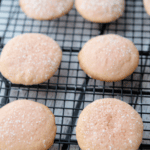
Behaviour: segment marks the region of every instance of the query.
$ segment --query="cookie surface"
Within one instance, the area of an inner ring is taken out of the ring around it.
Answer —
[[[144,6],[146,11],[149,16],[150,14],[150,1],[148,0],[143,0]]]
[[[30,85],[37,84],[41,83],[47,80],[54,75],[54,74],[57,70],[60,64],[62,57],[62,52],[59,46],[54,40],[47,36],[46,35],[29,33],[30,34],[26,34],[20,35],[14,38],[7,43],[4,48],[1,54],[0,63],[0,68],[2,75],[13,83],[18,84]]]
[[[0,109],[0,150],[46,150],[52,146],[53,144],[56,133],[56,131],[55,118],[53,114],[49,109],[49,108],[42,104],[28,100],[17,100],[6,105]]]
[[[126,103],[116,99],[107,98],[109,99],[104,99],[98,100],[88,105],[81,113],[78,120],[76,130],[76,134],[77,140],[79,145],[82,150],[137,150],[140,145],[142,141],[143,131],[143,124],[142,120],[140,116],[131,106]]]
[[[75,0],[75,5],[77,10],[83,18],[87,19],[86,20],[98,23],[106,23],[114,21],[118,19],[123,14],[125,7],[125,0]]]
[[[89,76],[95,79],[103,81],[111,82],[115,82],[123,79],[132,74],[137,67],[139,62],[139,52],[131,41],[118,35],[108,34],[109,35],[104,35],[98,36],[93,38],[87,42],[79,53],[78,57],[81,69]]]
[[[20,6],[25,14],[29,17],[34,19],[41,20],[50,20],[58,18],[66,14],[72,9],[74,1],[72,0],[20,0],[19,2]]]

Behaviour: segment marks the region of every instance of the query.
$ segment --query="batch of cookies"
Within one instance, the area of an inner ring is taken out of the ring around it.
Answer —
[[[83,110],[79,117],[76,129],[76,135],[79,146],[83,150],[137,150],[142,142],[143,132],[143,124],[142,119],[138,113],[128,104],[116,99],[109,98],[94,101]],[[51,38],[43,34],[29,33],[17,36],[8,42],[3,49],[0,58],[0,70],[2,75],[11,82],[15,84],[31,85],[43,83],[52,77],[57,70],[61,62],[62,56],[62,51],[59,45]],[[4,106],[4,107],[0,109],[0,150],[47,150],[52,146],[56,135],[55,117],[48,107],[39,103],[27,100],[18,100]],[[83,47],[78,56],[79,63],[82,70],[89,76],[94,79],[109,82],[114,82],[122,80],[133,73],[139,63],[139,53],[133,42],[121,36],[112,34],[100,35],[89,40]],[[123,14],[125,7],[125,0],[75,0],[75,6],[80,15],[87,20],[96,23],[108,23],[116,20]],[[22,10],[28,17],[39,20],[50,20],[61,17],[69,12],[73,6],[74,0],[20,0],[19,3]],[[150,4],[149,0],[144,0],[144,3],[147,13],[150,14]]]

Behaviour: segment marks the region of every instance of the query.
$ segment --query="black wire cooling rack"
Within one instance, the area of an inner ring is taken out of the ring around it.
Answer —
[[[80,16],[74,8],[70,11],[68,15],[64,16],[59,19],[52,21],[39,21],[28,18],[21,10],[18,3],[18,0],[1,0],[0,7],[0,52],[4,46],[10,39],[19,34],[32,32],[45,34],[51,37],[59,43],[63,51],[63,58],[60,67],[53,77],[48,81],[39,85],[27,86],[13,84],[7,80],[1,75],[0,82],[0,107],[1,107],[10,102],[17,99],[28,99],[40,102],[48,106],[52,111],[56,117],[57,133],[53,147],[50,149],[65,150],[78,150],[79,148],[76,140],[75,131],[77,120],[80,113],[88,104],[97,99],[109,97],[114,97],[125,101],[134,107],[142,117],[144,124],[144,130],[143,141],[139,150],[150,149],[150,60],[150,18],[145,12],[142,0],[126,0],[126,9],[124,15],[118,20],[109,24],[97,24],[86,21]],[[78,53],[86,41],[95,36],[108,33],[112,33],[121,35],[133,41],[138,49],[140,54],[140,62],[138,67],[134,73],[129,77],[122,81],[114,83],[110,83],[94,80],[85,75],[79,66],[78,59],[77,60]]]

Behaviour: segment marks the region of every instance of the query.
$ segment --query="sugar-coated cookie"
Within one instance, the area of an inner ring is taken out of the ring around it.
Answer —
[[[118,19],[123,14],[125,7],[125,0],[75,0],[75,5],[77,10],[80,14],[81,16],[87,20],[98,23],[106,23],[114,21]]]
[[[139,62],[139,53],[134,44],[129,40],[118,35],[110,34],[106,35],[104,35],[98,36],[93,38],[87,42],[79,53],[78,57],[81,69],[83,69],[86,74],[94,79],[101,80],[101,81],[114,82],[121,80],[132,74],[137,67]]]
[[[29,17],[34,19],[41,20],[50,20],[58,18],[65,15],[66,14],[72,9],[74,1],[72,0],[20,0],[19,2],[20,6],[25,14]]]
[[[149,16],[150,14],[150,0],[143,0],[144,6],[146,11]]]
[[[46,150],[50,148],[53,144],[55,138],[56,132],[55,118],[53,114],[49,109],[49,108],[42,104],[28,100],[17,100],[6,105],[0,109],[0,150]]]
[[[98,100],[88,105],[81,113],[78,120],[76,130],[76,134],[77,140],[79,145],[82,150],[137,150],[139,147],[142,141],[143,131],[143,124],[142,120],[140,116],[131,106],[126,103],[116,99],[108,98],[109,99],[104,99]]]
[[[30,85],[37,84],[41,83],[51,78],[57,70],[60,64],[62,57],[62,51],[59,46],[54,40],[47,36],[42,34],[28,33],[30,34],[26,34],[20,35],[14,38],[7,43],[2,51],[0,59],[0,68],[2,75],[13,83],[18,84]]]

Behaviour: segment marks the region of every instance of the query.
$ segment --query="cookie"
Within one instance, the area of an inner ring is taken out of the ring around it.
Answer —
[[[2,51],[0,61],[0,68],[2,75],[13,83],[18,84],[30,85],[42,83],[42,82],[46,81],[52,77],[57,70],[60,64],[62,57],[62,51],[59,46],[54,40],[49,37],[45,35],[32,33],[28,33],[30,34],[26,34],[20,35],[14,38],[8,42]]]
[[[144,6],[146,11],[149,16],[150,14],[150,0],[143,0]]]
[[[49,109],[49,108],[42,104],[28,100],[17,100],[6,105],[0,109],[0,150],[46,150],[50,148],[53,144],[55,138],[56,132],[55,118],[53,114]]]
[[[98,36],[93,38],[87,42],[79,53],[78,57],[81,69],[83,69],[86,74],[94,79],[101,80],[101,81],[114,82],[121,80],[132,74],[137,67],[139,62],[139,52],[131,41],[118,35],[110,34],[106,35],[104,35]]]
[[[92,22],[99,23],[108,23],[116,20],[123,15],[123,14],[125,7],[125,0],[75,0],[75,6],[80,15],[87,20]]]
[[[137,150],[140,145],[142,141],[143,131],[143,124],[142,120],[140,116],[131,106],[126,103],[116,99],[108,98],[109,99],[105,99],[97,100],[87,106],[82,112],[79,117],[77,124],[76,130],[76,134],[77,140],[79,145],[82,150]]]
[[[52,20],[60,17],[65,15],[66,14],[72,9],[74,1],[72,0],[20,0],[19,2],[20,6],[25,14],[29,17],[34,19],[41,20]]]

